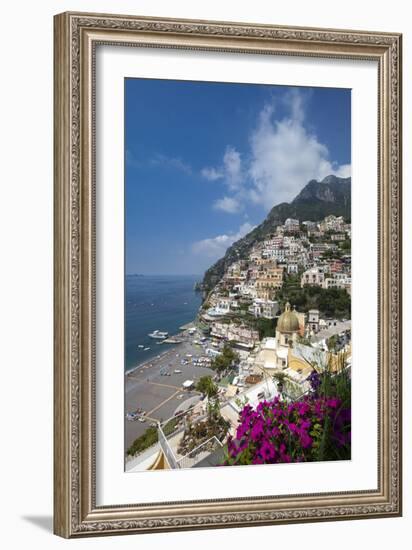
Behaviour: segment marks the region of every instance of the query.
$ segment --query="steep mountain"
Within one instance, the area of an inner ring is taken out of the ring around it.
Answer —
[[[344,216],[349,222],[351,218],[351,178],[340,178],[333,175],[329,175],[321,181],[311,180],[290,203],[282,203],[273,207],[264,221],[244,237],[231,245],[227,250],[224,256],[206,271],[203,281],[203,287],[205,291],[210,291],[221,278],[230,264],[239,259],[245,258],[256,242],[263,240],[269,234],[273,233],[278,225],[282,225],[287,218],[296,218],[302,222],[307,220],[318,221],[329,215]]]

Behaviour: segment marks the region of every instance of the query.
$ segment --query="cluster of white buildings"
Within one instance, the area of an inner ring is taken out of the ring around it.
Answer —
[[[340,232],[343,234],[349,232],[349,236],[350,238],[351,224],[346,224],[342,216],[337,217],[332,215],[325,217],[318,225],[320,231],[324,233],[330,231],[336,232]]]
[[[247,349],[252,349],[259,341],[259,332],[244,325],[240,324],[240,325],[233,323],[214,322],[211,326],[210,336],[226,341]]]
[[[320,222],[304,221],[288,218],[283,225],[277,227],[274,233],[255,245],[246,258],[233,262],[228,268],[221,281],[217,284],[208,301],[210,306],[205,316],[210,320],[233,313],[238,313],[243,301],[248,303],[248,312],[256,317],[273,318],[278,314],[277,291],[281,289],[286,275],[301,275],[301,287],[308,285],[316,285],[326,289],[335,288],[344,289],[351,294],[351,253],[341,255],[340,259],[335,258],[342,241],[350,240],[351,226],[345,222],[343,218],[331,215]]]
[[[261,299],[257,298],[253,300],[253,303],[249,306],[248,310],[254,317],[258,318],[262,318],[271,319],[277,316],[279,312],[279,305],[277,301]]]
[[[351,294],[351,270],[350,257],[347,263],[341,260],[327,261],[315,267],[308,269],[301,274],[301,287],[308,286],[318,286],[325,289],[329,289],[333,288],[346,290],[349,295]]]

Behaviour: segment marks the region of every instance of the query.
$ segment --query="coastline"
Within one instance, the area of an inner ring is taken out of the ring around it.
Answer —
[[[143,434],[150,426],[174,416],[175,412],[185,406],[185,402],[200,400],[201,394],[194,389],[188,390],[183,387],[183,381],[192,380],[195,387],[198,380],[203,376],[213,376],[217,374],[210,367],[195,365],[192,360],[197,356],[203,355],[203,348],[197,343],[199,336],[198,332],[191,334],[186,330],[177,334],[182,338],[182,343],[173,345],[155,357],[144,361],[125,373],[124,400],[124,414],[140,409],[145,422],[125,420],[125,452],[136,438]]]
[[[178,338],[188,324],[192,326],[198,314],[201,303],[201,296],[193,290],[194,276],[153,276],[140,277],[127,277],[126,282],[125,305],[125,346],[124,369],[125,373],[132,371],[144,363],[153,359],[176,344],[168,340],[167,342],[151,339],[148,335],[155,330],[166,331],[172,338]]]
[[[125,371],[124,376],[126,378],[140,368],[142,368],[147,365],[153,363],[157,358],[157,360],[167,355],[170,350],[173,349],[172,346],[178,347],[181,343],[175,343],[165,342],[165,345],[171,346],[170,348],[161,352],[154,357],[146,359],[142,362],[136,365],[130,369]],[[167,338],[184,338],[184,332],[180,332],[170,336]],[[163,345],[163,341],[162,343],[159,345]]]

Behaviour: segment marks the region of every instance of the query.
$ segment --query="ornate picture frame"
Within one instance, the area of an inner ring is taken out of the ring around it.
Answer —
[[[93,535],[155,532],[378,517],[395,517],[401,515],[401,327],[401,46],[401,34],[327,29],[300,28],[225,22],[181,20],[131,16],[76,13],[55,15],[54,30],[55,73],[54,210],[55,252],[54,395],[54,533],[67,538]],[[378,64],[378,268],[378,489],[330,493],[263,496],[143,504],[137,500],[135,505],[96,505],[96,450],[95,433],[96,411],[96,256],[96,210],[95,109],[96,47],[103,44],[132,47],[169,48],[177,50],[233,52],[243,55],[257,54],[374,61]]]

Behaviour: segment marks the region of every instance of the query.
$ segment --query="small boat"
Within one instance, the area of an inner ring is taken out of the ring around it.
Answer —
[[[144,345],[139,345],[136,347],[143,349],[144,347]]]
[[[146,347],[145,349],[144,347],[144,351],[147,351],[151,349],[150,347]]]
[[[153,332],[148,334],[149,337],[155,339],[159,339],[163,340],[167,338],[168,336],[168,332],[163,332],[158,330],[154,330]]]

